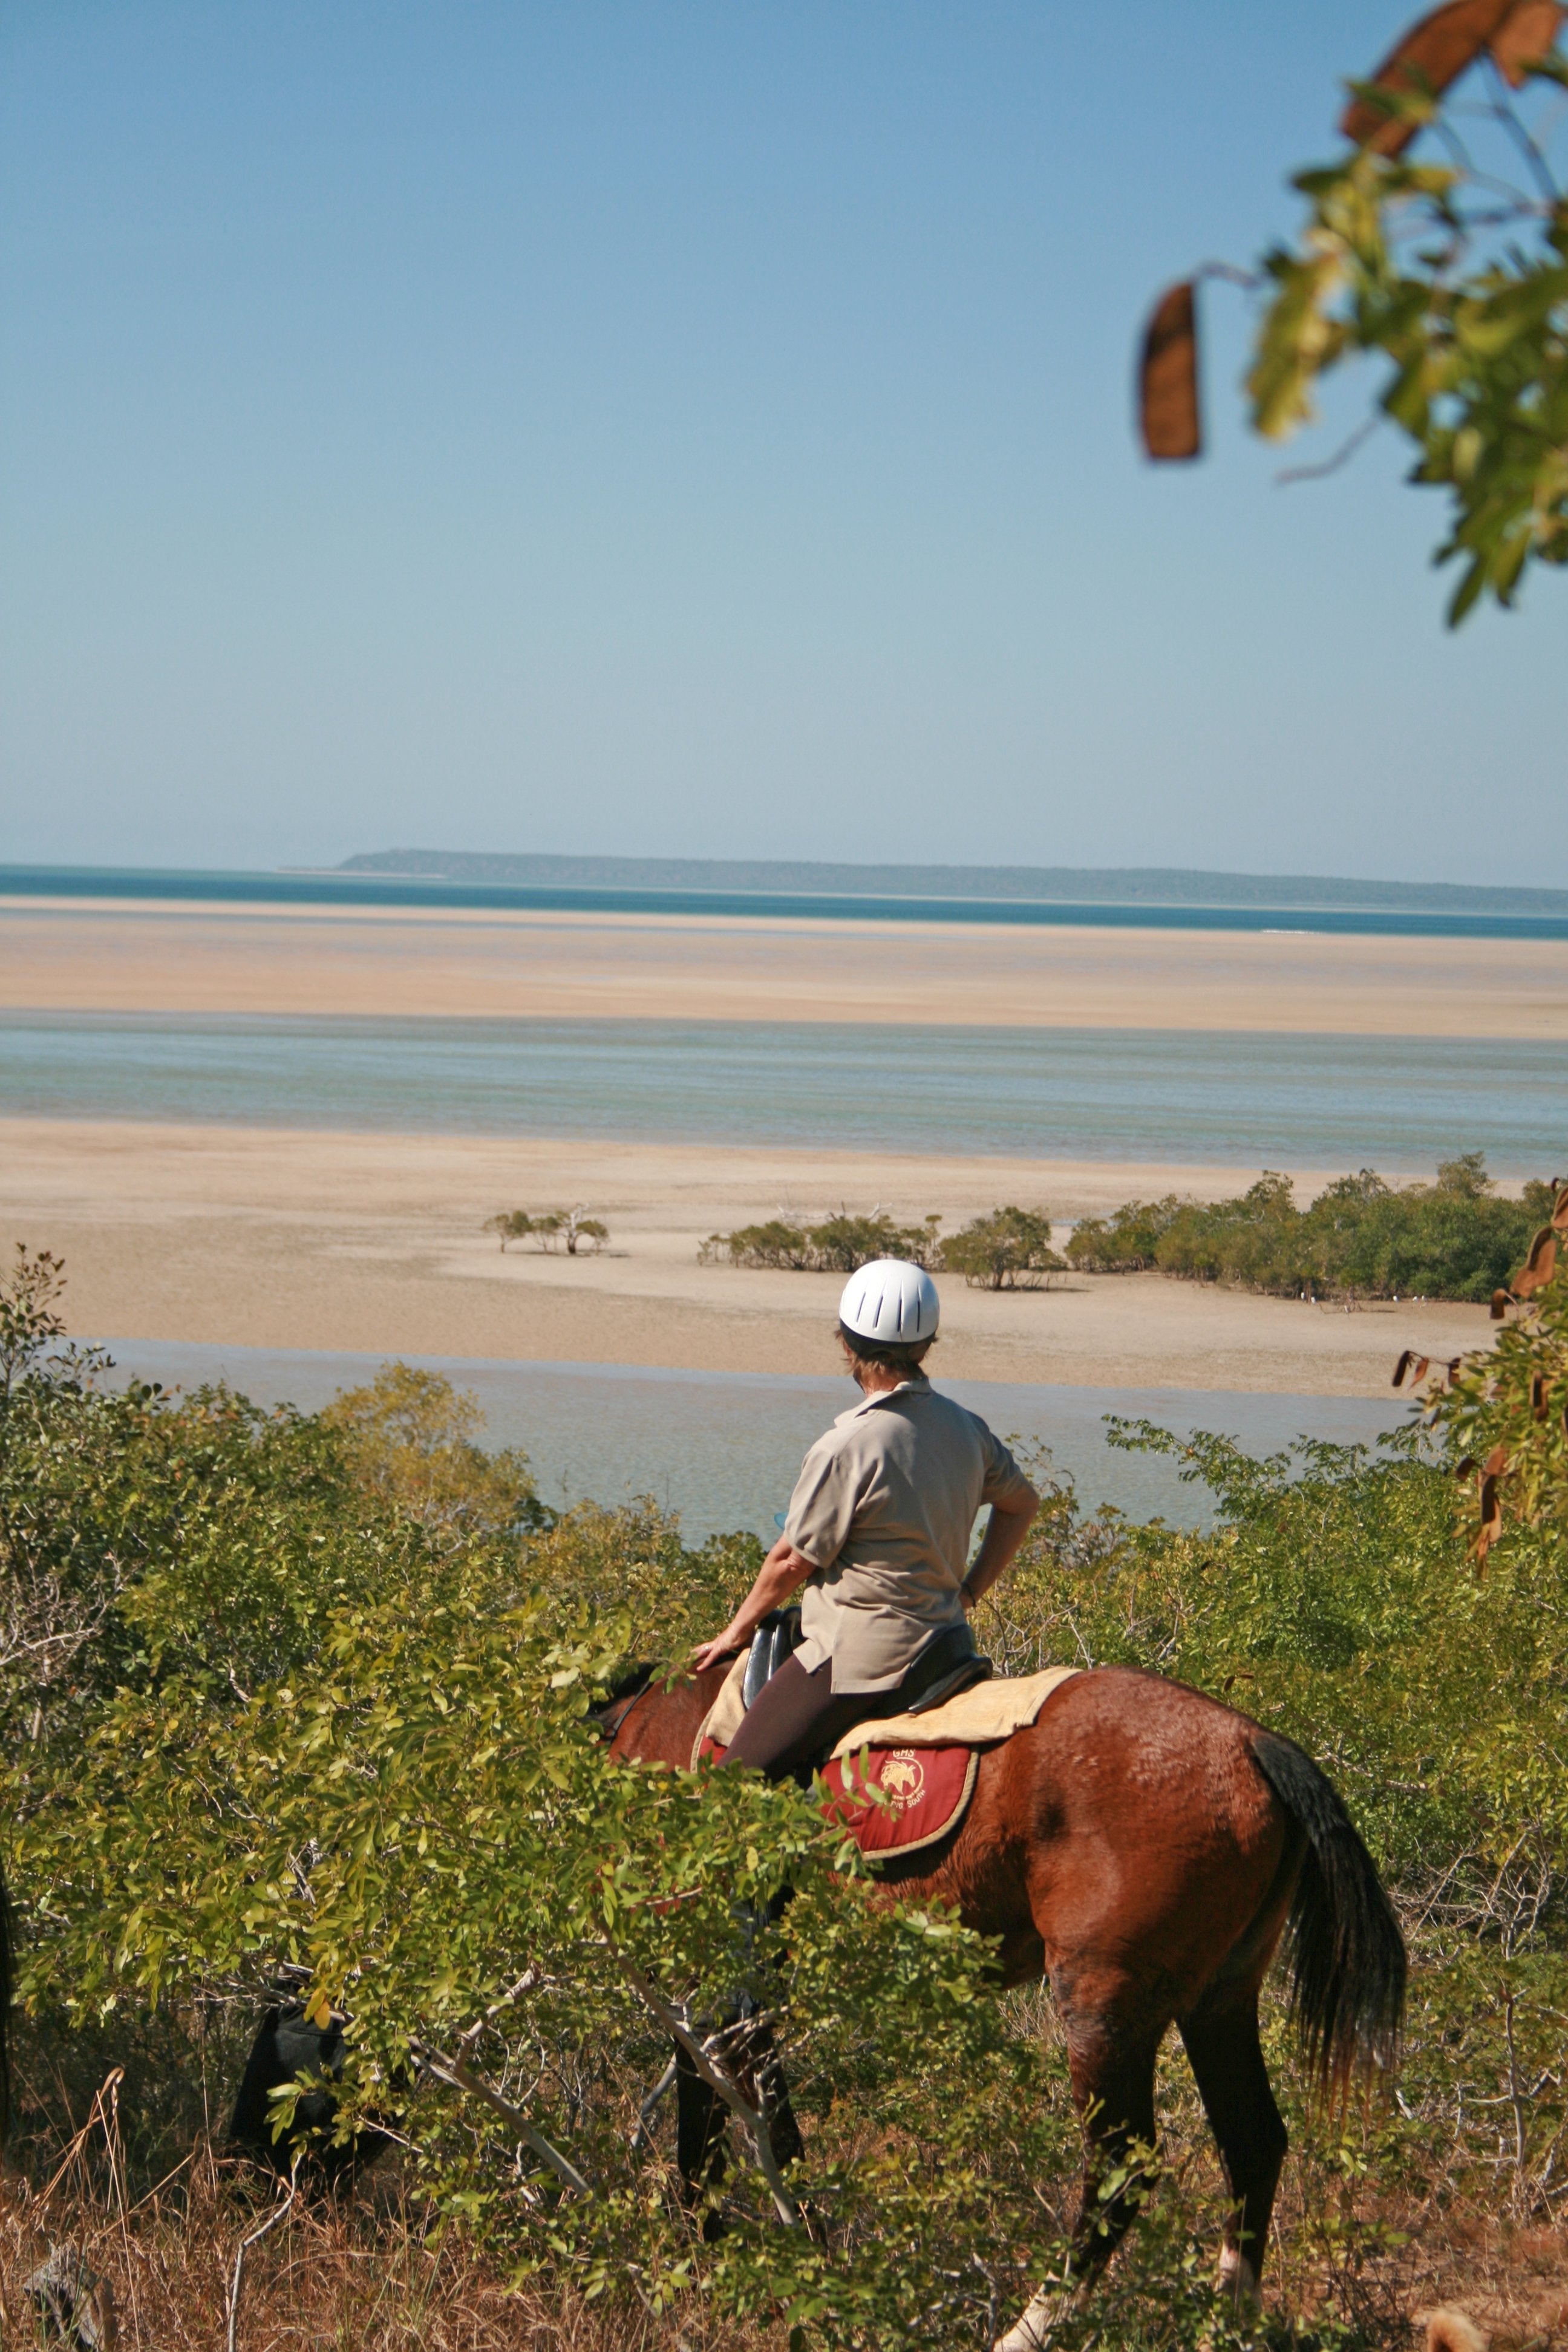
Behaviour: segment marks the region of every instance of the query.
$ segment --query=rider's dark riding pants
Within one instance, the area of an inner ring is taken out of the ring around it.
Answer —
[[[808,1672],[793,1654],[766,1683],[744,1716],[739,1731],[725,1753],[724,1762],[749,1765],[777,1780],[825,1759],[837,1741],[862,1721],[882,1718],[907,1711],[913,1700],[944,1676],[972,1646],[966,1627],[929,1643],[897,1686],[888,1690],[833,1693],[831,1660]]]

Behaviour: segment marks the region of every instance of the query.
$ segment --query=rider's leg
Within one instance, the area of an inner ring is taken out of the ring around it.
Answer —
[[[900,1690],[834,1694],[830,1660],[809,1672],[793,1654],[758,1693],[723,1760],[764,1770],[773,1778],[784,1778],[799,1767],[822,1761],[837,1741],[861,1721],[902,1711],[908,1701]]]

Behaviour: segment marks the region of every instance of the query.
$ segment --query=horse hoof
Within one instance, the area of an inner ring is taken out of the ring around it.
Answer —
[[[1238,2249],[1227,2248],[1222,2252],[1217,2283],[1219,2292],[1230,2301],[1237,2317],[1247,2320],[1257,2320],[1262,2316],[1263,2304],[1258,2275],[1251,2262]]]
[[[1046,2352],[1056,2328],[1071,2306],[1072,2295],[1058,2288],[1046,2287],[1037,2294],[1012,2329],[995,2340],[991,2352]]]

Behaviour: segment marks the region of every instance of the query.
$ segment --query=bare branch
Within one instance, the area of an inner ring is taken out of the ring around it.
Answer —
[[[706,2048],[692,2033],[679,2011],[669,2004],[636,1966],[606,1936],[604,1940],[630,1984],[647,2007],[686,2051],[700,2076],[740,2118],[753,2141],[757,2160],[771,2192],[779,2218],[785,2227],[799,2226],[799,2211],[784,2183],[773,2152],[765,2117],[751,2105],[728,2073],[714,2062]]]
[[[236,2352],[239,2301],[245,2256],[248,2249],[267,2234],[290,2211],[296,2194],[296,2184],[290,2179],[285,2199],[267,2220],[241,2241],[236,2253],[228,2295],[227,2352]]]
[[[486,2028],[502,2011],[542,1981],[538,1971],[531,1964],[519,1979],[494,2000],[475,2021],[458,2036],[458,2048],[465,2053],[472,2047]]]
[[[1381,414],[1373,414],[1353,432],[1331,458],[1318,465],[1289,467],[1275,475],[1275,486],[1283,487],[1304,481],[1324,478],[1337,471],[1352,458],[1382,422]]]
[[[1507,84],[1495,58],[1488,58],[1497,95],[1491,111],[1494,119],[1500,123],[1520,149],[1543,198],[1553,206],[1561,200],[1562,194],[1544,154],[1506,95]]]
[[[410,2048],[421,2066],[436,2079],[479,2099],[501,2117],[566,2186],[577,2193],[593,2198],[598,2193],[591,2182],[543,2137],[521,2111],[481,2077],[475,2074],[463,2059],[448,2060],[419,2042],[411,2042]]]

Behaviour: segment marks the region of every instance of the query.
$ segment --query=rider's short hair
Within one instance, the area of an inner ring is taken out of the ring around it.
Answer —
[[[919,1342],[880,1342],[855,1332],[840,1320],[837,1327],[838,1337],[855,1362],[895,1371],[906,1378],[921,1378],[922,1360],[935,1342],[937,1334]]]

